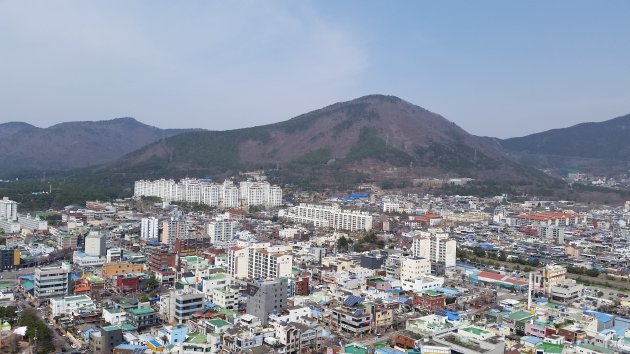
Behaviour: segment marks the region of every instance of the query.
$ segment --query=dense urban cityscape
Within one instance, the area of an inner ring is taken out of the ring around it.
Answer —
[[[268,182],[262,172],[253,172],[219,183],[206,179],[136,181],[133,197],[109,202],[94,201],[34,215],[20,213],[18,203],[5,197],[0,202],[0,226],[6,238],[0,256],[2,273],[0,306],[16,310],[14,317],[30,311],[47,324],[46,343],[35,339],[26,344],[34,352],[61,350],[95,353],[378,353],[558,353],[605,354],[630,351],[630,285],[628,269],[630,201],[620,208],[600,208],[568,201],[525,200],[512,202],[504,195],[491,197],[403,194],[388,194],[371,184],[358,185],[355,193],[331,195],[305,191],[286,191]],[[4,322],[2,345],[19,346],[19,335],[25,336],[29,328]]]

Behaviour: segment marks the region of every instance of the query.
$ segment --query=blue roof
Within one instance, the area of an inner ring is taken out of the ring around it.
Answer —
[[[120,349],[132,350],[139,349],[145,349],[143,350],[149,349],[145,346],[141,346],[128,344],[120,344],[115,347],[115,348]]]
[[[458,294],[459,294],[459,292],[455,290],[444,288],[440,288],[442,287],[433,289],[434,290],[442,293],[446,295],[454,296]]]
[[[598,321],[599,322],[608,322],[613,320],[613,316],[610,315],[605,313],[594,311],[585,310],[583,313],[586,315],[591,315],[595,317]]]
[[[35,275],[33,274],[26,274],[28,275],[23,275],[18,278],[24,280],[34,281],[35,277]]]
[[[521,337],[522,340],[532,344],[535,345],[536,345],[543,341],[542,339],[537,337],[531,336],[525,336]]]
[[[344,306],[348,306],[351,307],[359,303],[364,300],[362,298],[358,296],[351,295],[347,297],[343,303]]]
[[[386,290],[383,292],[390,293],[401,293],[406,292],[403,289],[395,288],[387,290]]]

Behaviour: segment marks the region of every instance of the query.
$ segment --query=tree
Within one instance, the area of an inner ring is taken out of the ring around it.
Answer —
[[[145,291],[150,291],[158,287],[159,285],[159,283],[157,279],[153,273],[146,282],[144,288]]]
[[[347,251],[349,246],[349,244],[348,240],[345,236],[341,236],[337,241],[337,249],[340,251]]]

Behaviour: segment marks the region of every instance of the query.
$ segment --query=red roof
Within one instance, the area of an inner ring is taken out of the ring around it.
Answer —
[[[522,281],[510,278],[509,278],[504,281],[506,282],[517,285],[526,285],[529,283],[526,281]]]
[[[478,274],[478,277],[480,277],[492,279],[494,280],[501,281],[505,276],[501,274],[491,272],[483,271]]]
[[[578,215],[574,213],[554,212],[546,212],[548,213],[526,214],[515,216],[515,218],[524,219],[529,219],[542,221],[546,221],[560,219],[570,218],[574,218]]]

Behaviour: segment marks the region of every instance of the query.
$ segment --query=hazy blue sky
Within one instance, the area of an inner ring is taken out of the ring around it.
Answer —
[[[0,1],[0,122],[25,121],[42,127],[69,120],[97,120],[128,116],[159,127],[198,127],[210,129],[229,129],[280,121],[332,103],[374,93],[391,94],[438,113],[474,134],[504,137],[516,136],[586,121],[599,121],[630,113],[630,1],[615,0],[515,1],[274,1],[216,2],[116,1]]]

